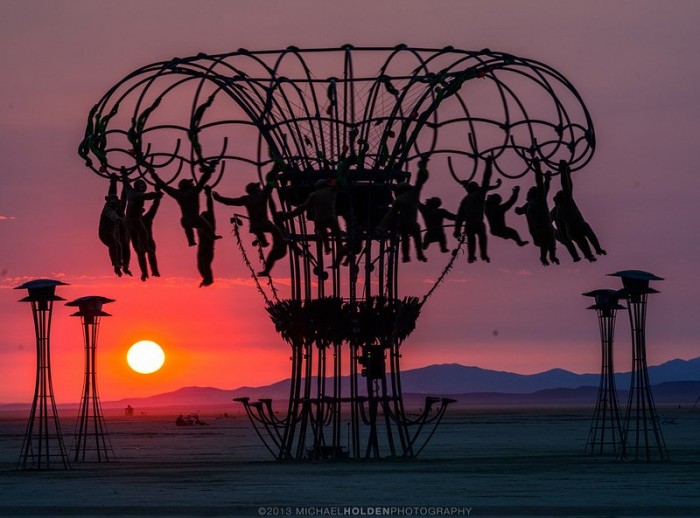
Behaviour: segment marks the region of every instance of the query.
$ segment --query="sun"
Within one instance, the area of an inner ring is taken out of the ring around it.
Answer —
[[[142,340],[132,345],[127,354],[127,362],[132,369],[137,372],[143,374],[149,374],[158,371],[162,366],[165,360],[165,355],[162,348],[155,342],[148,340]]]

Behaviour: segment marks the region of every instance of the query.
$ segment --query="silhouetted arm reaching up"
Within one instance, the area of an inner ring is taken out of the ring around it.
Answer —
[[[563,160],[559,162],[559,170],[561,182],[562,190],[565,196],[572,198],[573,196],[573,185],[571,177],[571,172],[569,167],[567,163]]]
[[[520,187],[518,186],[514,186],[512,190],[512,193],[510,197],[507,201],[502,204],[501,208],[503,212],[507,212],[515,203],[517,200],[519,193]]]
[[[500,177],[492,186],[490,183],[492,177],[493,171],[493,158],[489,156],[486,160],[486,165],[482,182],[482,188],[486,191],[497,189],[502,183]]]
[[[213,173],[211,169],[206,169],[202,174],[198,182],[196,183],[195,188],[196,190],[201,192],[211,177]]]
[[[117,192],[117,188],[119,181],[119,176],[115,173],[111,173],[109,179],[110,177],[110,182],[108,190],[108,196],[113,196],[116,198],[118,197]]]
[[[148,211],[144,214],[144,218],[148,219],[153,220],[159,208],[161,202],[162,194],[161,192],[157,190],[156,193],[157,194],[154,198],[152,203],[150,206]]]
[[[536,186],[539,192],[544,192],[544,180],[543,175],[540,164],[539,159],[535,158],[532,163],[532,166],[535,174],[535,178]]]
[[[215,216],[213,198],[213,194],[210,186],[205,186],[204,188],[206,199],[206,209],[209,215],[210,223],[215,230]]]

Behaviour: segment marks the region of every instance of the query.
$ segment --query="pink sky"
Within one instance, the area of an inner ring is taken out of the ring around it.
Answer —
[[[570,262],[562,248],[562,266],[542,268],[534,247],[523,251],[491,239],[491,264],[460,262],[424,310],[415,333],[402,347],[405,368],[437,363],[458,363],[529,374],[558,366],[577,372],[596,372],[599,360],[597,323],[581,292],[618,285],[605,274],[624,269],[644,269],[666,278],[649,304],[649,363],[697,356],[700,243],[698,239],[700,178],[694,161],[700,105],[697,101],[700,3],[695,2],[629,1],[409,1],[207,1],[50,2],[27,0],[0,2],[3,80],[0,84],[0,320],[0,402],[25,401],[32,397],[35,356],[30,307],[16,301],[24,295],[9,288],[36,277],[58,278],[70,284],[59,291],[67,300],[92,293],[118,299],[107,310],[115,316],[104,321],[97,352],[102,399],[153,394],[189,385],[210,385],[226,388],[269,383],[289,375],[288,346],[277,337],[231,239],[217,245],[214,286],[200,290],[192,251],[183,246],[176,209],[170,200],[155,222],[163,277],[147,281],[114,278],[96,227],[107,184],[86,169],[77,152],[89,110],[107,89],[137,67],[174,57],[247,49],[399,44],[479,50],[486,47],[542,61],[566,75],[583,97],[592,115],[599,145],[588,168],[575,177],[579,205],[610,255],[593,264]],[[82,348],[79,321],[61,304],[55,310],[52,352],[57,400],[65,402],[78,399],[82,381]],[[147,338],[160,340],[169,358],[162,372],[147,376],[131,373],[123,363],[127,347],[134,341]],[[629,333],[625,315],[618,320],[617,366],[628,371]],[[413,279],[434,278],[443,264],[436,253],[426,267],[415,266]],[[415,281],[405,292],[420,295],[428,286]],[[511,216],[512,224],[526,235],[524,221]],[[454,210],[460,200],[443,201]],[[217,213],[222,226],[229,213]]]

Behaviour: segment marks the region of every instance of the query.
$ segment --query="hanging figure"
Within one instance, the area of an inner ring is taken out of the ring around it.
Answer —
[[[411,185],[407,182],[399,184],[394,188],[396,196],[389,210],[376,229],[376,233],[383,234],[396,222],[401,241],[402,262],[410,262],[410,239],[413,238],[417,259],[422,262],[427,262],[423,249],[420,226],[418,222],[418,215],[421,191],[430,176],[426,166],[428,159],[423,156],[418,163],[418,170],[415,185]]]
[[[460,238],[463,229],[467,239],[468,257],[468,263],[476,262],[475,249],[478,242],[481,259],[488,263],[490,259],[487,252],[487,237],[484,216],[486,195],[488,191],[498,188],[501,184],[501,180],[497,179],[494,185],[490,185],[493,168],[493,158],[488,156],[481,185],[475,181],[460,181],[461,185],[466,189],[467,193],[460,204],[457,214],[454,233],[455,237]]]
[[[526,203],[522,206],[515,209],[516,214],[525,215],[527,220],[528,228],[535,246],[540,247],[540,260],[545,267],[550,261],[555,264],[559,264],[556,254],[556,245],[555,232],[547,202],[547,198],[551,177],[551,173],[543,174],[540,166],[539,159],[535,158],[532,163],[535,175],[536,185],[529,189],[526,198]]]
[[[554,197],[558,229],[577,245],[587,260],[591,262],[597,261],[591,250],[591,244],[597,255],[606,255],[606,251],[602,249],[595,233],[583,217],[573,197],[573,186],[570,167],[563,159],[559,164],[559,171],[562,189]],[[574,254],[571,255],[576,260]],[[560,223],[562,228],[558,227]]]
[[[202,277],[200,287],[204,287],[213,284],[213,280],[212,264],[214,257],[214,248],[215,242],[205,230],[197,228],[198,243],[197,260],[198,269]],[[212,193],[210,186],[205,186],[204,189],[206,200],[206,210],[201,213],[201,217],[208,221],[213,231],[216,232],[216,227]]]
[[[572,258],[573,262],[579,262],[581,259],[573,242],[568,235],[565,222],[562,217],[562,212],[560,209],[561,195],[558,193],[553,197],[554,205],[550,212],[550,217],[555,227],[555,240],[564,245]]]
[[[216,235],[208,222],[200,214],[200,203],[199,196],[206,184],[213,174],[213,170],[210,167],[203,170],[199,181],[195,184],[192,179],[183,179],[178,182],[178,188],[171,187],[167,184],[157,175],[153,169],[149,169],[149,172],[153,178],[156,185],[169,195],[174,198],[180,207],[182,215],[181,224],[185,232],[189,246],[196,246],[194,235],[194,229],[200,229],[205,232],[212,239],[219,239],[222,237]]]
[[[249,183],[246,187],[246,194],[237,198],[224,197],[215,192],[212,193],[213,199],[222,204],[232,206],[244,206],[247,212],[249,221],[249,230],[256,238],[253,244],[263,247],[270,246],[265,235],[270,234],[272,238],[272,247],[264,262],[264,269],[256,275],[261,276],[269,276],[274,263],[286,255],[286,245],[281,231],[268,217],[268,209],[271,193],[274,187],[277,169],[275,166],[266,176],[265,188],[261,188],[259,183]]]
[[[110,260],[116,275],[120,277],[124,273],[128,275],[132,275],[129,269],[129,236],[124,221],[124,215],[123,202],[117,195],[117,186],[120,178],[115,174],[111,174],[108,194],[105,198],[105,204],[101,212],[98,229],[99,240],[108,247]]]
[[[126,194],[127,206],[126,204],[125,224],[129,234],[133,248],[136,253],[141,273],[141,280],[144,281],[148,279],[147,255],[148,249],[149,234],[143,219],[143,215],[145,210],[144,203],[147,200],[153,200],[162,196],[162,192],[146,192],[147,188],[146,182],[142,178],[136,179],[133,183],[133,187],[130,183],[126,169],[122,166],[121,170],[123,189]]]
[[[455,221],[456,215],[441,207],[442,201],[439,197],[432,197],[419,205],[419,209],[423,217],[426,229],[425,234],[422,239],[422,249],[426,251],[431,243],[438,243],[442,253],[448,252],[446,236],[444,228],[444,219]]]
[[[281,215],[282,220],[290,219],[308,210],[310,220],[314,221],[314,232],[322,245],[325,254],[331,254],[330,239],[331,235],[340,244],[343,233],[339,226],[336,208],[336,200],[340,182],[336,179],[318,179],[314,185],[314,190],[308,196],[305,201],[288,213]],[[338,262],[346,255],[345,247],[340,246]]]
[[[530,242],[522,240],[516,230],[506,225],[505,218],[505,214],[515,203],[518,197],[520,186],[514,186],[510,197],[506,202],[501,203],[502,199],[499,194],[492,194],[487,196],[484,207],[484,212],[489,225],[491,235],[508,240],[509,239],[513,240],[520,246],[524,246]]]
[[[152,277],[160,277],[160,274],[157,262],[156,253],[156,244],[153,235],[153,222],[160,205],[162,194],[161,190],[156,186],[156,193],[160,193],[160,196],[154,198],[148,210],[143,214],[142,219],[147,232],[147,257],[151,272]]]

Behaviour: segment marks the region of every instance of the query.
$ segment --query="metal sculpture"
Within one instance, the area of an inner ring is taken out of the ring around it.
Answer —
[[[618,303],[619,293],[615,290],[601,289],[583,294],[595,298],[595,304],[587,308],[596,310],[600,332],[601,351],[602,355],[600,381],[596,405],[587,441],[586,452],[592,455],[618,454],[622,445],[622,425],[616,388],[615,377],[613,347],[616,316],[617,310],[626,308]]]
[[[588,111],[574,87],[559,72],[539,62],[492,50],[465,51],[447,47],[442,49],[359,47],[346,45],[339,49],[287,49],[279,51],[239,51],[214,55],[200,54],[145,66],[120,81],[93,107],[79,152],[89,168],[104,178],[123,169],[129,177],[161,185],[186,181],[239,193],[254,173],[266,189],[248,185],[248,195],[275,194],[266,203],[278,232],[252,219],[253,247],[244,245],[239,228],[247,215],[233,214],[235,238],[278,332],[291,347],[291,387],[286,412],[278,417],[270,400],[241,400],[255,428],[270,452],[278,459],[399,456],[417,456],[442,418],[449,400],[429,397],[419,415],[411,418],[404,408],[400,372],[401,344],[412,333],[423,304],[447,275],[463,246],[463,235],[432,286],[421,296],[404,296],[400,290],[399,228],[385,217],[392,209],[393,192],[405,191],[412,175],[423,167],[438,188],[451,177],[464,186],[483,172],[487,162],[493,175],[510,180],[524,179],[534,164],[556,170],[561,161],[577,172],[591,160],[596,140]],[[308,210],[321,198],[329,208],[322,217]],[[272,250],[265,259],[266,234],[273,237]],[[259,256],[264,266],[260,276],[253,264]],[[231,204],[245,205],[241,199],[224,198]],[[287,268],[278,266],[288,249]],[[286,297],[275,279],[284,278]],[[347,444],[342,437],[345,422],[348,426]]]
[[[70,470],[70,466],[62,435],[60,423],[53,391],[50,354],[50,335],[53,306],[53,302],[65,300],[55,294],[56,286],[67,284],[60,281],[47,279],[37,279],[23,284],[14,289],[28,289],[28,295],[20,302],[31,302],[37,349],[37,366],[34,395],[17,469],[49,469],[57,467]]]
[[[85,296],[67,303],[67,306],[77,307],[78,311],[70,316],[80,317],[83,329],[85,349],[85,374],[80,408],[77,421],[72,449],[73,461],[85,461],[108,462],[114,459],[114,454],[102,413],[97,386],[96,367],[96,348],[100,319],[105,316],[112,316],[102,310],[104,304],[114,302],[114,300],[99,296]]]
[[[631,328],[632,342],[632,362],[631,383],[623,425],[623,441],[619,457],[623,459],[651,461],[655,460],[668,461],[669,457],[656,410],[648,374],[648,368],[646,354],[646,310],[648,294],[659,293],[648,285],[650,281],[664,280],[662,278],[648,272],[637,270],[624,270],[609,275],[621,278],[623,285],[620,294],[626,299]]]

